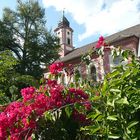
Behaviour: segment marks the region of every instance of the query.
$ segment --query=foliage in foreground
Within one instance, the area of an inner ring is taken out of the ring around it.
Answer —
[[[89,114],[88,113],[88,118],[92,119],[94,123],[94,125],[92,125],[81,128],[86,134],[90,134],[94,139],[109,139],[136,140],[140,139],[140,60],[134,56],[131,52],[127,51],[120,51],[119,56],[120,54],[123,58],[124,59],[121,61],[128,60],[131,56],[132,60],[130,63],[124,64],[124,63],[114,68],[113,72],[108,74],[105,78],[102,85],[98,89],[99,94],[100,94],[97,99],[97,97],[91,97],[92,105],[94,107],[93,111]],[[117,55],[116,51],[114,54]]]
[[[25,88],[21,90],[22,97],[22,101],[16,101],[3,108],[0,117],[0,138],[3,140],[7,138],[11,140],[21,140],[24,136],[24,139],[61,140],[85,140],[89,139],[93,140],[107,140],[111,139],[126,140],[136,140],[140,139],[140,83],[140,61],[129,51],[119,51],[119,55],[114,48],[114,58],[117,54],[122,57],[122,62],[119,66],[115,67],[113,71],[107,75],[104,80],[101,84],[95,86],[91,83],[86,81],[87,80],[82,81],[77,71],[75,73],[71,72],[67,73],[68,74],[75,77],[75,82],[70,83],[66,86],[56,80],[64,75],[63,70],[63,63],[56,63],[51,65],[50,68],[51,75],[40,87],[39,89],[32,87]],[[96,53],[102,53],[102,45],[104,40],[102,39],[98,45]],[[123,63],[131,58],[132,58],[131,62]],[[87,59],[82,59],[86,60],[87,63]]]

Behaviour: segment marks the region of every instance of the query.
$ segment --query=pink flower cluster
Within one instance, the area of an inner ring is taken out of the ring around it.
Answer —
[[[56,80],[49,80],[48,78],[46,85],[41,86],[38,90],[33,87],[28,87],[21,90],[21,94],[23,99],[22,101],[16,101],[9,104],[4,111],[0,113],[0,140],[4,140],[9,138],[11,140],[20,140],[24,137],[31,139],[31,135],[37,128],[37,122],[38,118],[43,116],[44,112],[65,106],[65,105],[78,102],[79,103],[83,103],[86,109],[90,109],[90,103],[88,103],[88,95],[85,93],[80,89],[70,88],[67,93],[64,92],[64,88],[62,85],[58,84]],[[80,123],[82,119],[82,114],[79,114],[80,119]],[[78,112],[76,112],[76,121],[78,117]],[[84,116],[82,121],[86,120]]]
[[[63,100],[64,96],[63,98],[63,89],[64,89],[62,85],[58,84],[57,83],[55,80],[50,81],[52,80],[48,80],[49,89],[50,97],[50,101],[49,99],[50,103],[50,106],[52,109],[62,107],[60,106],[64,105]]]
[[[98,41],[95,47],[97,49],[101,48],[102,46],[106,47],[104,46],[108,46],[108,45],[105,41],[104,37],[102,36],[100,36]]]
[[[84,91],[80,89],[70,88],[69,90],[69,94],[66,95],[66,100],[65,98],[66,103],[71,103],[80,102],[84,102],[88,99],[88,95],[85,93],[84,92]]]
[[[9,138],[11,139],[9,140],[20,140],[24,137],[30,138],[31,134],[33,130],[36,126],[35,120],[33,119],[29,119],[29,115],[30,117],[32,112],[32,107],[30,106],[25,106],[23,102],[19,102],[17,101],[8,105],[4,112],[0,113],[0,140],[5,140]]]
[[[88,100],[89,98],[88,94],[86,94],[83,90],[79,89],[71,88],[70,87],[69,92],[66,96],[65,99],[65,104],[78,103],[79,103],[84,106],[86,110],[90,110],[91,108],[91,104]]]
[[[53,63],[53,64],[49,66],[49,69],[51,74],[55,74],[55,75],[61,72],[63,69],[64,64],[60,62],[58,63]]]
[[[35,88],[33,87],[26,87],[28,88],[24,88],[21,90],[21,94],[23,98],[24,103],[25,102],[33,98],[34,98],[34,96]]]

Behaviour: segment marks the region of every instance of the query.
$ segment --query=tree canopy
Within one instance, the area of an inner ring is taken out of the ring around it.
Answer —
[[[31,75],[39,79],[42,75],[43,70],[42,66],[44,66],[51,63],[58,58],[59,42],[58,38],[55,37],[51,32],[47,30],[46,25],[45,10],[41,7],[37,1],[32,0],[24,1],[18,0],[17,3],[17,7],[15,11],[8,8],[5,8],[3,12],[3,17],[1,21],[0,19],[0,51],[7,50],[11,50],[14,54],[15,58],[18,59],[19,63],[17,67],[17,72],[21,74],[24,74]]]

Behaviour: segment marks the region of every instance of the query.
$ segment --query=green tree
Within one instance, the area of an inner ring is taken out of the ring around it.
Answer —
[[[4,51],[1,51],[0,54],[0,104],[4,104],[15,100],[22,96],[19,95],[21,88],[26,87],[30,85],[35,86],[37,86],[38,83],[37,82],[32,76],[26,75],[22,75],[16,72],[14,66],[18,64],[18,61],[14,57],[12,52],[8,50]]]
[[[45,66],[58,58],[59,42],[57,38],[49,31],[47,30],[46,25],[45,12],[43,8],[41,7],[37,1],[30,0],[23,2],[19,0],[17,2],[17,7],[16,11],[14,11],[8,8],[5,8],[3,13],[3,17],[1,21],[0,22],[0,50],[4,50],[6,49],[11,50],[14,54],[14,56],[18,59],[19,63],[17,67],[17,72],[21,73],[19,74],[24,74],[31,75],[37,78],[37,79],[41,78],[43,70],[41,66]]]
[[[13,76],[13,70],[14,72],[13,66],[17,64],[17,62],[15,58],[13,57],[11,52],[9,51],[2,51],[4,52],[0,52],[0,104],[2,104],[10,101],[9,100],[7,97],[6,95],[5,97],[5,91],[7,91],[9,87],[8,84],[9,86],[9,81],[11,77],[12,74]]]

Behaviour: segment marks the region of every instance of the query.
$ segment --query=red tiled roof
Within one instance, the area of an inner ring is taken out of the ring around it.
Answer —
[[[136,36],[136,37],[140,38],[140,24],[136,25],[132,27],[126,29],[122,31],[116,33],[105,38],[106,41],[110,43],[108,44],[110,44],[119,40],[125,38],[132,36]],[[76,58],[79,57],[88,52],[95,46],[96,42],[92,42],[94,43],[91,43],[87,45],[83,46],[79,48],[77,48],[72,51],[62,58],[61,58],[57,61],[61,61],[65,62]]]

